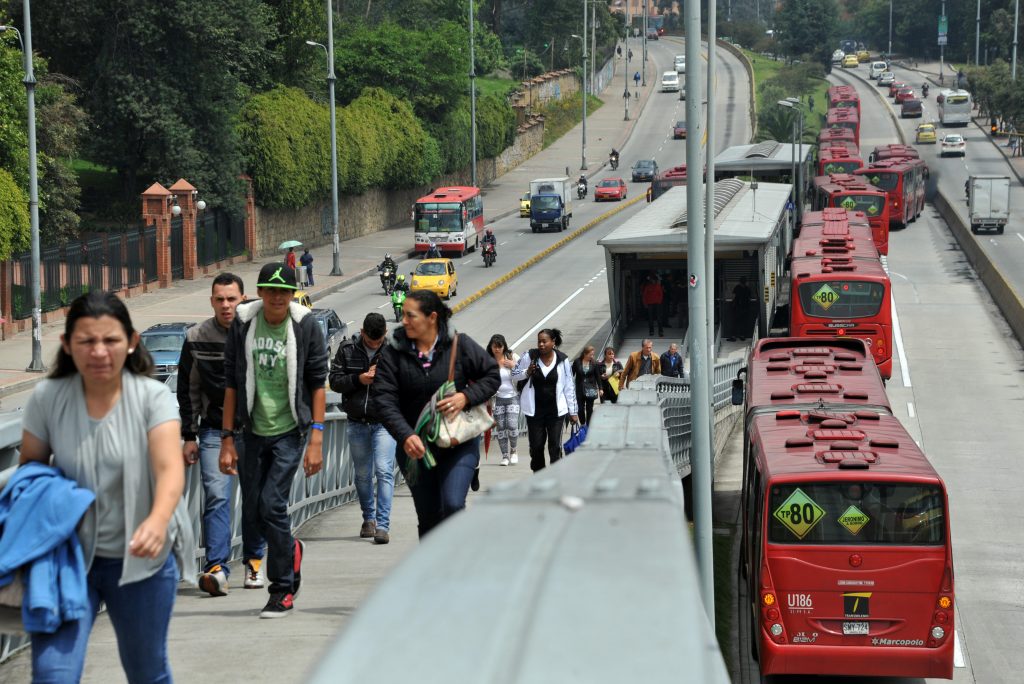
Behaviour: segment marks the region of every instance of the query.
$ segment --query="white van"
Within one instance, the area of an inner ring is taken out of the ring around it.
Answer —
[[[887,63],[883,61],[877,61],[870,64],[869,77],[871,79],[877,79],[881,73],[887,71],[888,67]]]
[[[680,81],[678,73],[675,71],[666,71],[661,78],[661,92],[678,92],[680,89]]]
[[[675,69],[677,73],[685,73],[686,69],[686,59],[685,55],[676,55],[674,59],[674,63]]]

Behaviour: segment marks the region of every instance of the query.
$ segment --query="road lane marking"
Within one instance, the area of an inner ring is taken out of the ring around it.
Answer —
[[[347,322],[346,321],[346,326],[351,325],[356,321],[352,320]]]
[[[520,338],[509,347],[514,350],[538,330],[546,323],[558,313],[576,297],[585,290],[582,286],[564,300],[553,310]]]
[[[1020,238],[1023,242],[1024,240],[1024,234],[1023,236],[1020,232],[1016,233],[1018,238]]]
[[[903,385],[908,388],[912,386],[908,362],[905,353],[895,298],[891,296],[891,311],[893,323],[893,335],[895,344],[898,354]]]
[[[386,302],[384,303],[377,307],[375,307],[379,309],[389,305],[390,303],[391,302]]]
[[[908,402],[908,413],[910,418],[914,418],[915,417],[915,413],[914,406],[913,402]]]
[[[954,630],[954,668],[965,668],[965,662],[957,630]]]
[[[507,241],[499,243],[499,246],[504,246],[509,241]]]

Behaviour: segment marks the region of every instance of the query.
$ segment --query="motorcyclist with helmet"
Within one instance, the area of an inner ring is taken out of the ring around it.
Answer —
[[[578,191],[578,199],[582,199],[587,195],[588,189],[588,182],[586,176],[581,173],[577,181]]]
[[[426,259],[442,258],[441,252],[436,243],[436,242],[431,241],[425,256]]]
[[[617,169],[619,161],[619,152],[613,147],[609,156],[609,161],[612,169]]]
[[[402,315],[402,309],[406,296],[409,291],[409,286],[404,274],[399,274],[394,287],[391,293],[391,301],[395,315],[396,322],[401,321]]]
[[[386,252],[383,262],[378,267],[382,286],[385,290],[388,295],[394,287],[397,270],[397,266],[391,254]]]
[[[487,228],[482,239],[483,252],[486,254],[489,247],[493,257],[492,261],[496,261],[497,249],[496,237],[491,228]]]

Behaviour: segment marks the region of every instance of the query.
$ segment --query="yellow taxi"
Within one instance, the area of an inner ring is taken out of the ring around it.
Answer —
[[[854,68],[858,67],[859,63],[858,58],[856,54],[849,54],[844,57],[842,65],[843,68]]]
[[[457,295],[457,274],[453,261],[446,258],[422,259],[413,272],[410,287],[410,291],[423,290],[431,290],[446,300]]]
[[[916,133],[916,138],[915,142],[918,144],[928,143],[933,144],[937,144],[937,137],[935,125],[930,123],[924,123],[917,126]]]
[[[525,192],[522,196],[520,200],[520,204],[519,213],[520,217],[530,217],[531,197],[530,192]]]
[[[311,298],[309,294],[302,290],[296,290],[293,295],[293,301],[302,305],[307,308],[312,309],[312,302]]]
[[[858,61],[862,63],[870,61],[871,57],[869,51],[865,50],[858,50],[856,54]]]

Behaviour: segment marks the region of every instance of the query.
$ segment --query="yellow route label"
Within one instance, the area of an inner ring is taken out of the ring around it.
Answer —
[[[824,309],[828,310],[833,304],[837,302],[840,295],[827,284],[823,284],[821,288],[811,296],[811,299]]]
[[[798,539],[802,539],[825,517],[825,511],[804,493],[801,489],[797,488],[773,513],[774,517],[795,535]]]
[[[854,210],[856,207],[856,202],[853,198],[847,197],[841,201],[841,208],[849,210]]]
[[[869,517],[855,506],[851,506],[836,520],[853,535],[857,535],[862,528],[870,521]]]

